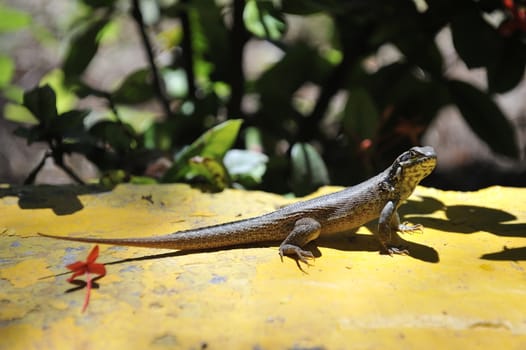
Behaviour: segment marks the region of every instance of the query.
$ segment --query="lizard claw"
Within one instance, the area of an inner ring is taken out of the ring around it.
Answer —
[[[283,261],[283,256],[286,255],[295,257],[298,260],[304,263],[309,266],[311,265],[309,261],[315,259],[314,255],[310,251],[304,250],[297,246],[286,244],[279,247],[279,253],[281,261]]]
[[[390,246],[388,247],[387,248],[387,252],[390,256],[397,255],[409,255],[409,252],[407,248],[403,246]]]
[[[407,233],[411,234],[416,232],[423,233],[424,229],[423,225],[419,224],[412,224],[406,221],[398,226],[398,231],[402,233]]]

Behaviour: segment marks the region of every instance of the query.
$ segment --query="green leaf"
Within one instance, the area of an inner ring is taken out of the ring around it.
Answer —
[[[312,192],[321,186],[326,185],[330,183],[327,169],[324,162],[314,147],[306,143],[295,143],[291,150],[292,172],[292,181],[291,185],[295,194],[299,196],[305,195]]]
[[[15,85],[9,85],[5,87],[4,86],[3,92],[2,90],[3,95],[6,99],[10,101],[18,104],[22,104],[23,102],[23,98],[24,92],[23,88],[20,87]]]
[[[151,82],[151,70],[142,68],[128,75],[117,89],[113,92],[113,98],[115,103],[132,104],[142,103],[154,97],[154,91]]]
[[[71,43],[63,65],[63,69],[66,76],[66,80],[69,81],[74,80],[81,75],[88,66],[98,49],[100,36],[99,34],[108,23],[108,19],[101,19],[92,23],[83,31],[73,38]]]
[[[284,34],[287,28],[287,23],[286,25],[284,14],[277,9],[272,1],[265,1],[249,0],[246,4],[243,14],[243,18],[247,29],[252,32],[255,36],[272,40],[279,40]]]
[[[115,169],[117,170],[112,169],[112,170],[105,171],[102,175],[99,180],[99,183],[106,188],[112,188],[119,184],[127,182],[129,178],[128,174],[123,170],[121,169]]]
[[[0,33],[5,32],[11,31],[15,31],[27,27],[31,22],[31,17],[28,13],[17,10],[0,4]]]
[[[119,105],[117,108],[118,115],[120,120],[131,127],[136,134],[144,133],[145,131],[149,129],[154,122],[157,115],[153,111],[143,110],[127,107],[128,106]]]
[[[206,180],[209,190],[216,192],[221,191],[230,186],[230,179],[227,170],[221,161],[206,157],[197,156],[191,158],[189,161],[191,178],[199,177]]]
[[[38,120],[25,106],[17,104],[11,103],[7,103],[4,108],[4,118],[7,120],[20,123],[24,123],[34,125],[38,124]]]
[[[133,176],[133,174],[130,178],[130,183],[132,184],[143,185],[147,185],[158,184],[159,182],[155,179],[151,177],[145,176]]]
[[[380,116],[374,101],[368,91],[362,88],[357,88],[350,91],[348,100],[344,110],[343,125],[348,135],[357,135],[361,140],[365,139],[372,138],[375,134]]]
[[[469,10],[462,12],[451,20],[451,28],[454,46],[460,56],[466,64],[468,68],[476,68],[495,64],[501,48],[501,38],[495,29],[483,19],[481,13],[474,7]]]
[[[449,91],[453,102],[457,105],[463,116],[474,132],[483,140],[487,143],[494,152],[507,156],[517,158],[518,156],[518,147],[516,143],[514,129],[498,107],[487,94],[468,84],[460,81],[452,80],[448,82]]]
[[[1,55],[0,56],[0,89],[2,89],[6,87],[11,81],[13,75],[14,69],[14,64],[11,58],[7,56]]]
[[[162,182],[174,182],[183,179],[189,170],[189,163],[190,159],[196,156],[200,156],[204,158],[208,158],[221,161],[227,151],[231,148],[237,137],[242,121],[239,119],[233,119],[224,122],[207,131],[189,146],[184,148],[176,155],[174,164],[166,173]]]
[[[40,81],[40,85],[44,85],[46,84],[50,85],[55,92],[56,96],[56,104],[58,113],[63,113],[74,108],[77,101],[77,97],[71,90],[71,88],[66,86],[64,80],[64,72],[59,69],[54,69],[46,74]]]
[[[50,125],[53,119],[57,118],[56,97],[54,90],[48,85],[43,85],[45,86],[35,88],[24,93],[23,101],[23,105],[28,108],[44,127],[44,128]]]

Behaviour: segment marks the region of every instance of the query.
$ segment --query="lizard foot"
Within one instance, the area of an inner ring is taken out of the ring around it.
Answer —
[[[407,248],[403,246],[387,246],[386,249],[387,249],[387,253],[392,256],[396,254],[397,255],[409,255],[409,252]]]
[[[424,229],[423,225],[419,224],[411,224],[408,222],[404,222],[398,226],[398,231],[402,233],[407,233],[411,234],[416,232],[423,233]]]
[[[283,261],[283,256],[286,256],[285,255],[294,257],[298,260],[306,264],[306,265],[310,265],[309,260],[313,260],[315,258],[312,252],[304,250],[297,246],[289,244],[284,244],[280,246],[279,250],[279,254],[282,261]]]

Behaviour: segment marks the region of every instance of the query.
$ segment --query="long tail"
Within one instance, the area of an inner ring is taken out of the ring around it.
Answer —
[[[163,236],[147,238],[106,238],[84,237],[74,237],[46,234],[38,232],[38,235],[49,238],[78,242],[87,243],[103,244],[125,246],[145,247],[154,248],[177,249],[202,249],[198,247],[192,248],[183,243],[179,243],[177,239],[169,240],[160,240],[159,237],[167,238],[167,236]]]
[[[281,240],[285,238],[289,230],[284,230],[278,225],[273,224],[271,220],[256,220],[248,219],[245,220],[201,228],[181,231],[159,236],[132,238],[110,238],[76,237],[60,236],[41,233],[37,233],[41,236],[56,239],[78,242],[127,246],[184,250],[197,250],[266,242]]]

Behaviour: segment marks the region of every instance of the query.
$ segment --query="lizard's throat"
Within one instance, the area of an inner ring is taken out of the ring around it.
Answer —
[[[434,170],[436,163],[435,159],[427,159],[414,166],[403,169],[403,173],[401,178],[401,182],[400,193],[402,198],[407,198],[413,191],[418,184]]]

